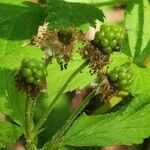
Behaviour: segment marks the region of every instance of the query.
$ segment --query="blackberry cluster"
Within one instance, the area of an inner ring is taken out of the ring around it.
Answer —
[[[102,25],[100,31],[96,32],[94,40],[94,44],[102,49],[102,50],[105,54],[109,54],[113,52],[114,51],[119,51],[121,47],[121,43],[125,40],[126,30],[123,28],[118,26],[108,25]]]
[[[31,85],[39,86],[44,79],[45,81],[45,79],[47,76],[47,72],[46,67],[44,63],[44,62],[33,59],[29,59],[25,58],[27,59],[23,59],[21,69],[21,73],[23,77],[28,84],[33,84]]]
[[[110,71],[109,77],[111,81],[112,81],[114,86],[118,89],[122,90],[127,88],[132,82],[132,70],[129,66],[125,65],[115,68],[111,73]]]

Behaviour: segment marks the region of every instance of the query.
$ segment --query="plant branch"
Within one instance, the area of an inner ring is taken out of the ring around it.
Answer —
[[[96,91],[92,91],[81,103],[78,108],[74,111],[65,124],[60,131],[58,131],[51,141],[48,143],[46,145],[44,149],[45,150],[49,150],[49,149],[53,150],[57,149],[60,143],[58,142],[61,142],[63,136],[71,125],[72,125],[73,122],[85,107],[89,102],[93,96],[95,92]]]
[[[31,132],[33,125],[33,111],[34,101],[29,98],[27,98],[25,106],[25,137],[26,135],[27,148],[30,150],[36,150],[36,146],[34,144],[32,136],[32,132]]]
[[[59,98],[64,92],[65,90],[68,86],[68,85],[71,81],[81,70],[87,66],[89,61],[87,59],[86,61],[82,63],[80,67],[76,70],[71,75],[65,83],[57,94],[56,96],[49,106],[48,109],[45,110],[36,126],[35,125],[34,131],[34,135],[36,136],[40,128],[47,119],[50,113],[55,105]]]

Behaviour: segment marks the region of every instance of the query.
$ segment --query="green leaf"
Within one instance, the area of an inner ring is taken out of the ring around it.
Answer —
[[[10,144],[15,143],[15,142],[23,132],[21,128],[17,126],[7,122],[1,122],[0,120],[0,136],[1,134],[0,139],[0,148],[5,147]]]
[[[60,89],[64,84],[70,76],[83,62],[83,60],[79,59],[75,59],[77,60],[72,60],[69,64],[67,69],[62,71],[60,70],[60,66],[58,64],[54,63],[48,67],[48,75],[47,79],[48,85],[48,94],[52,96],[53,94],[55,95]],[[88,65],[87,67],[80,72],[69,84],[65,91],[65,92],[72,91],[77,88],[81,89],[83,88],[95,79],[97,77],[94,75],[92,76],[89,71]]]
[[[143,68],[138,66],[134,64],[132,64],[133,72],[133,82],[129,88],[129,92],[134,96],[142,95],[142,96],[146,98],[146,97],[150,96],[150,91],[149,93],[150,85],[150,68]]]
[[[69,27],[78,27],[86,23],[90,23],[93,26],[95,26],[95,20],[97,19],[101,21],[103,21],[103,18],[104,16],[101,10],[100,10],[94,6],[88,4],[82,3],[76,3],[66,2],[62,0],[56,0],[58,1],[53,0],[49,0],[48,3],[47,11],[48,15],[46,20],[49,22],[49,29],[57,29]]]
[[[64,145],[75,146],[107,146],[119,144],[131,145],[132,144],[138,144],[142,142],[144,138],[146,138],[150,136],[150,114],[149,116],[150,110],[150,97],[146,99],[143,99],[142,96],[133,100],[130,104],[118,111],[119,112],[109,114],[93,116],[88,116],[84,114],[79,117],[73,124],[71,128],[69,129],[64,138]]]
[[[42,58],[42,54],[43,56],[41,49],[34,46],[25,46],[19,45],[19,47],[10,52],[7,52],[7,50],[5,51],[5,55],[2,54],[0,50],[0,67],[11,69],[18,69],[20,67],[22,59],[25,58],[35,58],[41,60]]]
[[[0,81],[2,84],[0,86],[0,103],[4,105],[0,106],[0,111],[5,114],[10,116],[14,121],[23,127],[24,121],[25,104],[26,96],[17,90],[16,85],[15,87],[14,74],[11,70],[5,69],[0,69]]]
[[[146,59],[149,59],[150,55],[150,39],[146,47],[144,48],[142,53],[141,54],[140,59],[142,63],[146,61]]]
[[[21,44],[23,40],[30,39],[35,35],[37,34],[39,24],[41,23],[43,14],[43,9],[40,5],[22,0],[16,0],[14,1],[10,0],[4,1],[6,0],[1,0],[0,3],[0,48],[0,57],[6,55],[4,54],[12,51],[17,48],[20,48],[20,44]]]
[[[129,42],[130,50],[133,57],[135,57],[136,60],[139,61],[138,59],[143,51],[146,47],[150,39],[148,35],[150,35],[150,30],[149,25],[150,27],[149,16],[150,5],[148,1],[149,0],[140,0],[138,1],[134,0],[130,2],[128,2],[128,7],[126,15],[126,27],[129,31],[128,30]],[[145,50],[148,51],[148,50],[149,49]]]
[[[123,53],[122,53],[115,52],[111,54],[109,61],[110,63],[108,65],[108,72],[111,72],[114,68],[119,66],[127,62],[133,61],[132,60],[132,58],[128,56]]]
[[[122,44],[121,52],[131,57],[132,57],[132,56],[129,45],[129,39],[128,36]]]

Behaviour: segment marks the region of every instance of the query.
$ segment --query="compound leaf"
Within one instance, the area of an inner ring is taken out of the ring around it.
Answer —
[[[64,138],[64,145],[79,146],[108,146],[118,144],[127,144],[125,145],[137,144],[142,143],[143,139],[150,136],[150,123],[149,125],[150,117],[150,106],[149,101],[150,103],[150,96],[148,99],[144,99],[141,97],[137,97],[139,98],[134,99],[130,104],[118,111],[119,112],[109,114],[93,116],[88,116],[84,114],[83,114],[75,121],[70,129],[69,129]]]

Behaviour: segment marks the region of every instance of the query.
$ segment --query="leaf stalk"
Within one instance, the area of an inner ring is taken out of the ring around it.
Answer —
[[[37,135],[39,130],[43,124],[47,119],[52,110],[62,94],[63,94],[65,90],[68,86],[69,84],[76,75],[88,65],[89,61],[87,60],[83,62],[79,68],[75,70],[67,80],[60,90],[55,97],[49,106],[43,113],[39,121],[36,125],[33,132],[34,136],[35,136]]]

